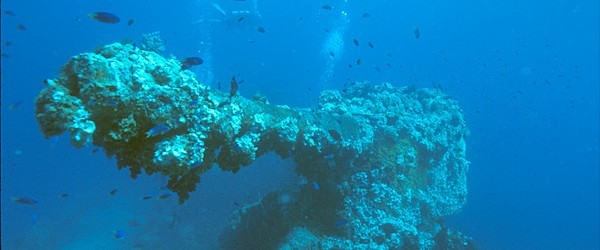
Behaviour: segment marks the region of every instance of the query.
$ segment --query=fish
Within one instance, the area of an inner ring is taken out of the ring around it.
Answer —
[[[322,3],[321,8],[327,10],[332,10],[333,8],[334,7],[328,4],[323,4]]]
[[[341,141],[341,135],[335,130],[332,129],[328,131],[331,137],[338,141]]]
[[[191,163],[189,167],[190,169],[191,167],[191,169],[200,167],[202,163],[202,161],[195,161]]]
[[[418,39],[420,38],[420,32],[418,28],[415,28],[413,32],[414,32],[415,38]]]
[[[368,46],[371,48],[374,48],[374,45],[370,42],[368,42]]]
[[[327,155],[326,155],[322,158],[329,159],[333,159],[334,158],[334,154],[329,154]]]
[[[118,190],[117,189],[113,189],[110,193],[111,196],[115,194],[115,192],[116,194]]]
[[[17,101],[13,103],[8,106],[9,109],[11,110],[15,110],[20,108],[22,103],[21,101]]]
[[[88,16],[89,17],[99,22],[111,24],[119,23],[120,21],[119,16],[118,18],[115,14],[107,12],[91,12],[93,13],[89,13]]]
[[[329,53],[332,58],[336,56],[335,55],[334,52],[330,51]]]
[[[244,20],[244,16],[240,16],[237,20],[238,23],[242,22]]]
[[[144,200],[148,200],[152,198],[152,196],[145,196],[140,199]]]
[[[31,205],[36,204],[40,202],[40,200],[36,198],[26,197],[21,197],[19,198],[13,197],[11,200],[16,203],[26,204],[27,205]]]
[[[357,58],[356,65],[361,65],[362,64],[362,60],[359,58],[358,60]]]
[[[357,39],[353,39],[353,43],[357,46],[359,46],[359,41]]]
[[[185,70],[190,68],[193,66],[201,65],[203,62],[203,60],[199,57],[189,57],[187,58],[181,59],[180,61],[181,65],[182,63],[181,70]]]
[[[69,196],[69,194],[68,193],[64,193],[60,195],[59,194],[59,198],[65,198]]]
[[[374,67],[374,68],[377,72],[381,72],[381,69],[377,66]]]
[[[234,96],[235,95],[236,95],[238,88],[238,83],[236,79],[235,80],[235,75],[234,75],[231,80],[230,97],[230,98]]]
[[[157,197],[157,200],[162,200],[170,198],[173,194],[169,192],[167,193],[165,193]]]
[[[361,17],[364,18],[369,18],[371,16],[368,12],[364,12],[366,13],[363,13]]]
[[[163,135],[169,131],[170,131],[170,127],[166,125],[157,125],[146,132],[146,138],[154,137],[156,136]]]
[[[9,10],[5,10],[2,12],[6,15],[11,16],[16,16],[16,15],[13,11]]]
[[[320,186],[319,185],[316,181],[314,182],[313,183],[313,188],[318,191],[319,189],[320,191]]]
[[[4,58],[8,59],[9,58],[11,57],[9,55],[5,53],[1,53],[1,57]]]
[[[129,19],[127,25],[130,26],[134,24],[135,20],[133,19]]]
[[[258,26],[256,29],[257,32],[262,33],[266,33],[266,30],[262,27]]]
[[[4,45],[7,46],[13,45],[12,44],[12,42],[8,41],[4,41]]]
[[[17,30],[18,29],[23,31],[27,29],[26,28],[24,25],[20,24],[18,24],[17,26]]]
[[[132,227],[136,227],[140,225],[140,223],[136,220],[129,220],[128,223],[129,226]]]
[[[346,219],[341,219],[337,221],[334,224],[334,228],[338,228],[343,226],[347,224],[349,221]]]
[[[116,239],[120,240],[125,239],[126,235],[124,231],[120,230],[118,230],[113,232],[113,237]]]
[[[212,6],[219,12],[224,16],[226,16],[226,12],[217,4],[216,3],[212,3]]]
[[[92,154],[96,153],[100,151],[100,148],[98,147],[96,147],[92,149],[91,152]]]

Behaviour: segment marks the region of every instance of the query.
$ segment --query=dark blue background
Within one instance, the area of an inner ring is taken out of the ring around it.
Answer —
[[[2,246],[75,249],[82,246],[129,248],[137,244],[156,247],[183,246],[213,248],[218,232],[237,205],[253,202],[272,188],[290,186],[296,181],[292,163],[269,154],[236,175],[215,170],[208,173],[186,206],[178,206],[175,199],[142,201],[139,197],[158,194],[164,178],[157,176],[129,180],[128,171],[116,171],[115,162],[88,148],[77,150],[69,146],[67,136],[45,140],[35,121],[33,100],[43,87],[42,79],[55,77],[71,56],[92,50],[97,46],[130,38],[140,41],[143,33],[160,31],[167,45],[167,53],[179,57],[212,55],[205,64],[192,70],[200,74],[209,70],[215,74],[207,86],[216,87],[218,81],[227,83],[233,74],[244,80],[239,92],[247,98],[259,92],[267,96],[272,103],[314,108],[320,90],[340,87],[351,81],[389,82],[396,86],[413,85],[420,87],[442,86],[463,108],[471,133],[467,140],[470,165],[468,202],[461,213],[449,219],[450,225],[472,237],[484,249],[593,249],[599,247],[599,52],[599,1],[349,1],[328,1],[334,10],[322,10],[320,1],[284,1],[262,0],[257,4],[261,17],[238,24],[234,22],[213,23],[196,21],[222,17],[208,1],[162,1],[66,0],[62,1],[4,0],[1,9],[13,11],[17,16],[2,15],[2,41],[13,42],[10,46],[2,45],[2,76]],[[321,51],[324,41],[338,30],[343,37],[344,49],[329,78],[326,74],[329,56]],[[113,25],[94,22],[85,15],[95,11],[109,11],[121,16],[121,23]],[[227,11],[247,8],[252,2],[223,1],[214,1]],[[11,197],[39,197],[43,202],[30,206],[10,202]],[[112,230],[123,230],[128,234],[124,240],[113,239]],[[18,109],[9,109],[9,104],[23,103]],[[130,17],[136,19],[132,27],[125,24]],[[417,40],[412,32],[419,28],[421,36]],[[264,27],[266,34],[256,32],[256,26]],[[113,197],[108,194],[114,187],[119,190]],[[360,47],[353,46],[353,37],[360,41]],[[359,57],[364,63],[358,67],[354,64]],[[56,196],[69,192],[69,197],[61,199]],[[17,24],[23,24],[27,30],[17,30]],[[366,47],[368,40],[375,44],[373,49]],[[370,14],[369,18],[360,17],[366,12]]]

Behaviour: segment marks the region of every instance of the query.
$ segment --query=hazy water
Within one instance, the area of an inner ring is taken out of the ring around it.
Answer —
[[[236,205],[253,202],[272,188],[290,186],[296,181],[292,163],[269,155],[234,175],[217,170],[207,173],[187,204],[179,207],[175,199],[141,201],[142,196],[155,194],[166,181],[157,175],[130,181],[128,172],[116,170],[115,162],[88,148],[77,150],[69,146],[67,136],[45,141],[33,116],[33,100],[43,87],[42,79],[56,77],[62,65],[74,54],[91,51],[97,46],[129,38],[139,41],[144,33],[160,31],[166,42],[167,53],[177,57],[200,56],[207,62],[194,70],[206,84],[215,87],[235,74],[245,81],[239,91],[246,98],[260,92],[268,97],[271,103],[305,107],[314,107],[320,90],[340,87],[353,81],[389,82],[396,86],[413,85],[427,87],[438,85],[459,101],[465,113],[471,134],[467,139],[467,156],[470,162],[468,202],[461,213],[449,219],[450,225],[472,237],[484,249],[598,249],[599,243],[598,167],[599,163],[599,5],[597,1],[329,1],[179,1],[178,5],[157,0],[137,1],[7,1],[2,2],[2,10],[15,12],[15,16],[2,14],[2,115],[2,245],[11,248],[78,249],[82,246],[127,249],[135,245],[163,249],[171,246],[214,248],[217,234]],[[95,11],[109,11],[121,16],[121,24],[112,25],[95,22],[85,15]],[[216,2],[224,11],[247,10],[252,12],[242,24],[224,16],[211,4]],[[43,202],[29,206],[11,202],[11,197],[38,197]],[[122,241],[112,237],[114,230],[124,230],[128,236]],[[323,2],[333,6],[332,10],[321,9]],[[256,26],[264,27],[266,33],[257,33]],[[132,26],[126,26],[127,19],[136,19]],[[334,50],[335,58],[322,51]],[[416,39],[414,30],[419,29],[420,37]],[[119,189],[115,195],[108,194],[112,189]],[[16,110],[8,107],[21,102]],[[18,24],[25,26],[26,30],[17,29]],[[65,198],[57,198],[64,193],[70,194]]]

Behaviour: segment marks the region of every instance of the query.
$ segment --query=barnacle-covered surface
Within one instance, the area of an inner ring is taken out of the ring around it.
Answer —
[[[307,180],[294,191],[277,190],[269,194],[255,204],[239,209],[221,235],[222,248],[241,249],[283,248],[287,249],[324,248],[361,249],[392,248],[472,248],[473,244],[469,238],[444,226],[442,217],[459,212],[466,201],[466,174],[469,166],[465,158],[465,137],[468,133],[462,113],[456,102],[437,89],[395,88],[388,84],[355,83],[339,91],[324,91],[320,97],[318,108],[311,110],[271,105],[262,96],[248,99],[219,92],[199,83],[190,71],[182,70],[179,62],[126,44],[110,44],[94,52],[76,55],[64,66],[58,79],[45,80],[46,87],[36,100],[36,116],[44,134],[49,137],[69,131],[72,144],[77,147],[93,144],[104,148],[107,154],[115,156],[119,168],[129,168],[133,179],[144,170],[148,175],[156,172],[171,177],[167,187],[178,194],[180,203],[185,202],[200,180],[200,175],[216,164],[223,170],[236,172],[266,152],[273,151],[284,158],[292,157],[297,164],[296,170]],[[148,132],[158,126],[168,126],[168,131],[155,135]]]

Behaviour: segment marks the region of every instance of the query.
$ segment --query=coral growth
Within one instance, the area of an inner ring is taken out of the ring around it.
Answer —
[[[442,217],[459,212],[466,201],[466,177],[468,162],[465,158],[465,137],[468,132],[458,103],[437,89],[396,88],[388,84],[355,83],[340,91],[324,91],[320,97],[318,108],[310,110],[271,105],[263,98],[246,99],[217,91],[199,83],[190,71],[182,70],[179,62],[127,44],[110,44],[93,53],[86,53],[75,56],[64,66],[58,79],[46,81],[46,87],[36,100],[36,116],[44,134],[49,137],[69,131],[73,145],[80,147],[90,143],[104,148],[107,153],[116,156],[118,168],[129,168],[134,179],[143,169],[148,175],[156,172],[171,177],[167,187],[178,194],[180,203],[185,202],[200,180],[200,176],[215,164],[224,170],[236,172],[267,152],[273,151],[283,157],[292,157],[297,164],[296,171],[304,177],[308,185],[302,185],[295,191],[275,191],[253,205],[243,208],[235,215],[221,237],[224,248],[238,249],[243,246],[290,249],[307,248],[377,249],[382,248],[473,248],[470,238],[444,227]],[[143,47],[155,51],[155,47]]]

